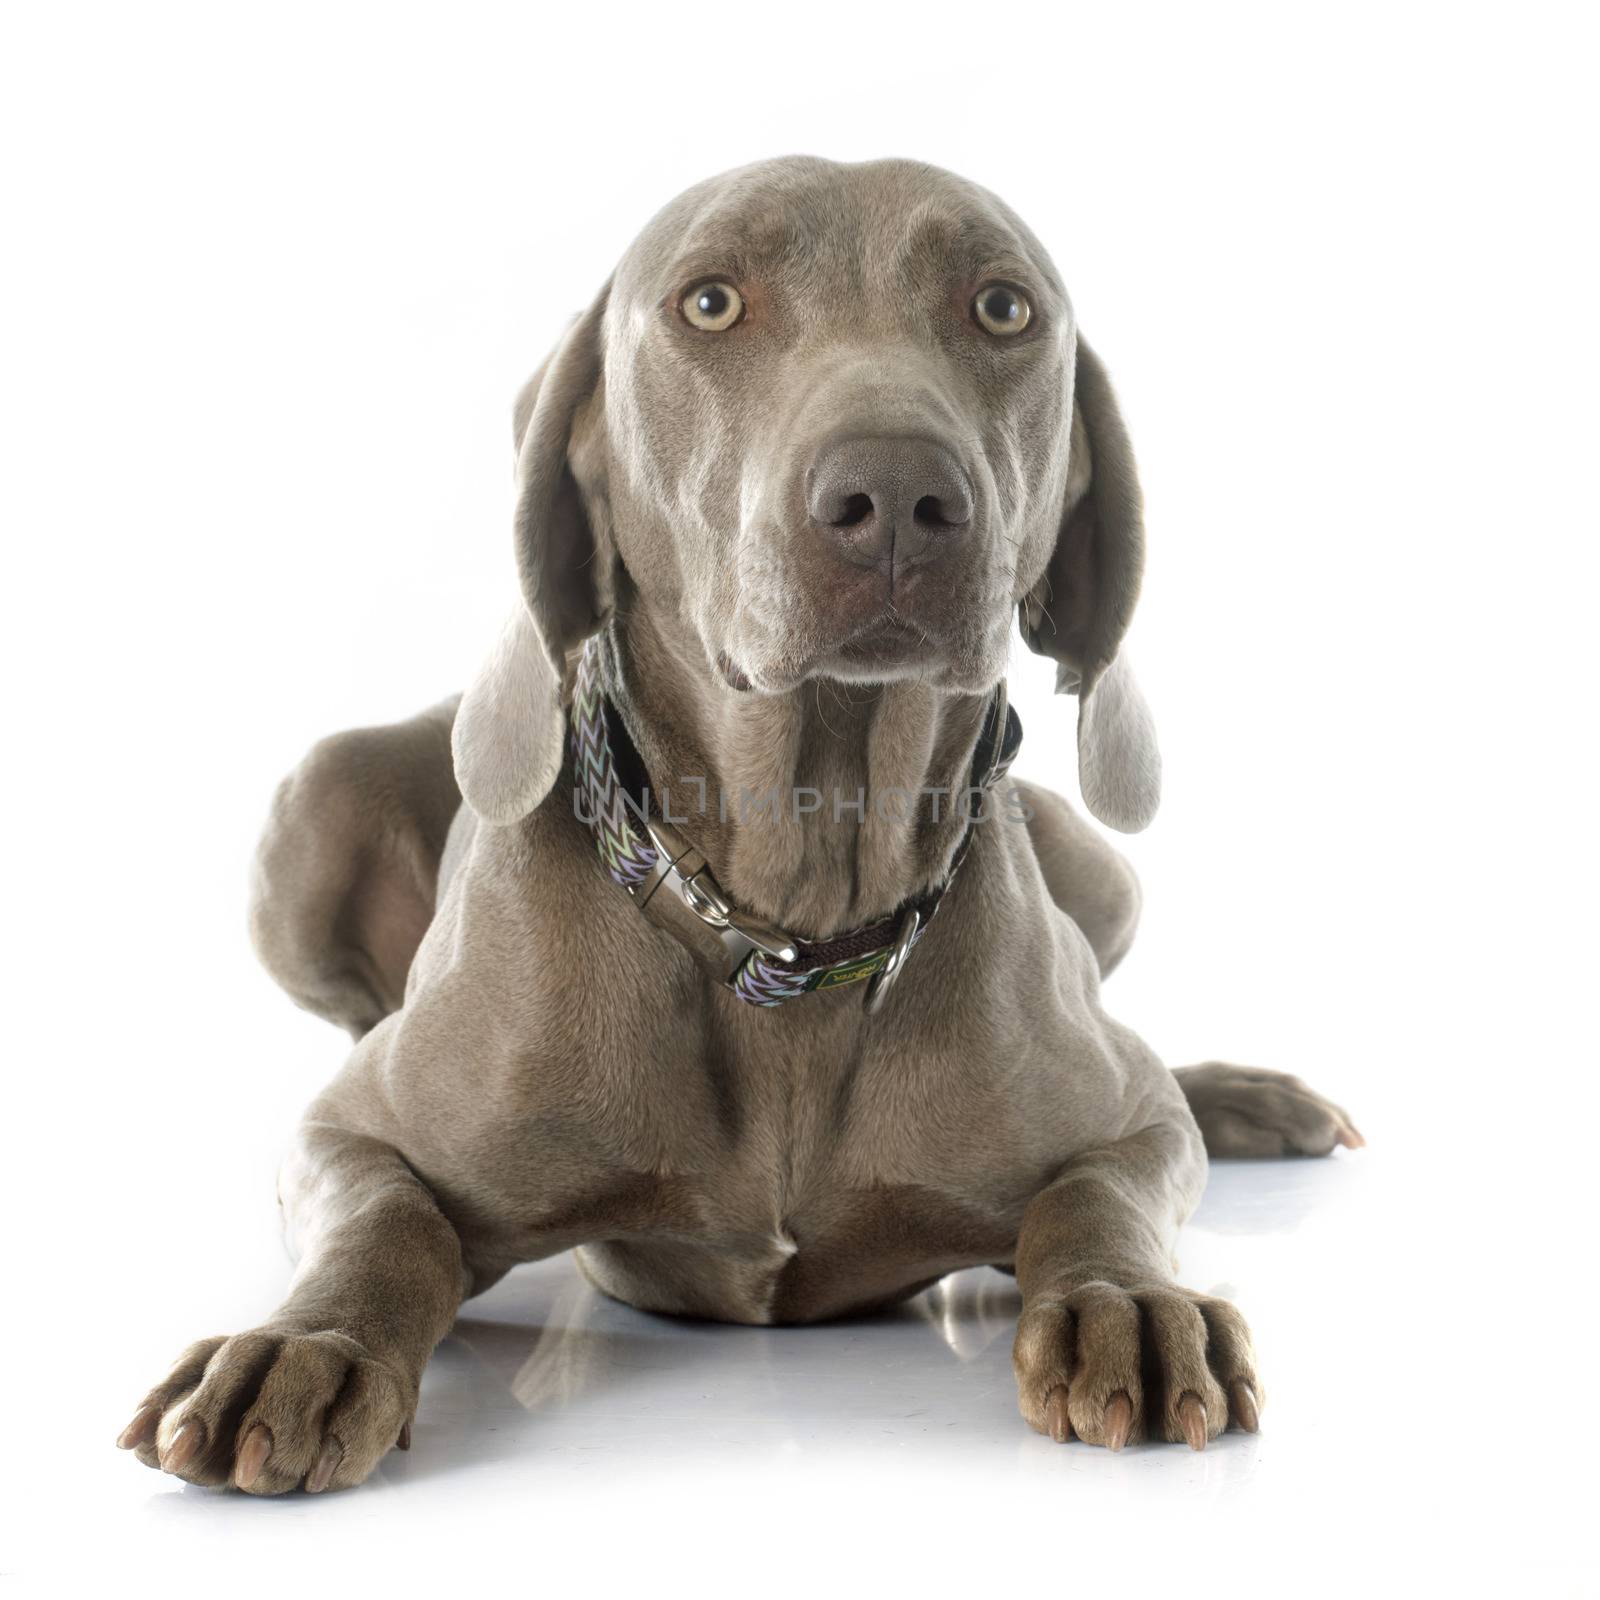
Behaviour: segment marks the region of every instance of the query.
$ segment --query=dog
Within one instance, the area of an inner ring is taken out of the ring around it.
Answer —
[[[261,1328],[191,1345],[118,1439],[149,1467],[258,1494],[356,1486],[409,1434],[425,1363],[463,1303],[519,1264],[571,1249],[593,1284],[640,1309],[756,1324],[810,1321],[886,1306],[972,1264],[1014,1272],[1022,1303],[1013,1357],[1022,1416],[1036,1431],[1118,1450],[1136,1438],[1203,1446],[1230,1425],[1255,1431],[1263,1396],[1247,1324],[1233,1304],[1178,1286],[1171,1250],[1214,1156],[1318,1155],[1363,1142],[1345,1113],[1291,1076],[1214,1064],[1174,1072],[1101,1008],[1100,983],[1129,949],[1141,902],[1132,869],[1062,798],[1008,775],[1021,728],[1002,685],[1013,626],[1078,701],[1076,750],[1085,805],[1113,829],[1139,830],[1156,811],[1160,769],[1152,722],[1121,647],[1140,587],[1144,542],[1135,463],[1112,389],[1045,250],[1006,205],[973,184],[923,164],[787,158],[731,172],[690,189],[651,221],[515,403],[518,603],[502,637],[467,692],[399,726],[346,732],[320,742],[279,789],[259,852],[250,919],[259,956],[292,997],[355,1037],[348,1064],[308,1111],[278,1185],[295,1271],[286,1301]]]

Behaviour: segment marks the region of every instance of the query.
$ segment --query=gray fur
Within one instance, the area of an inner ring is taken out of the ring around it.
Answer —
[[[603,873],[561,773],[571,652],[600,630],[603,674],[658,789],[922,793],[963,783],[1014,619],[1079,696],[1084,797],[1114,827],[1142,827],[1154,812],[1160,775],[1151,723],[1120,649],[1138,591],[1144,541],[1136,474],[1113,394],[1046,253],[1007,207],[970,183],[907,161],[850,166],[795,158],[730,173],[688,191],[651,222],[516,405],[518,607],[461,708],[324,741],[282,790],[263,849],[252,923],[262,956],[295,998],[358,1036],[346,1067],[310,1109],[280,1189],[299,1265],[286,1303],[261,1330],[192,1347],[123,1436],[148,1464],[257,1492],[357,1484],[403,1432],[428,1355],[461,1304],[515,1265],[571,1248],[599,1286],[642,1307],[753,1323],[812,1320],[898,1301],[955,1268],[989,1262],[1016,1272],[1024,1301],[1015,1358],[1022,1413],[1033,1427],[1115,1446],[1138,1435],[1202,1444],[1232,1421],[1252,1427],[1260,1390],[1246,1326],[1233,1306],[1176,1285],[1171,1246],[1206,1179],[1202,1127],[1215,1153],[1318,1152],[1359,1139],[1343,1114],[1291,1078],[1211,1066],[1181,1081],[1101,1006],[1100,981],[1133,939],[1139,889],[1126,863],[1060,797],[1017,783],[1032,820],[982,825],[940,915],[876,1017],[850,986],[767,1011],[740,1004],[685,945],[645,919]],[[878,917],[945,877],[963,822],[916,799],[846,824],[826,812],[753,821],[708,809],[685,828],[745,909],[814,938]],[[807,510],[807,469],[826,445],[869,437],[835,459],[872,462],[897,439],[932,440],[972,489],[970,509],[933,550],[890,527],[865,563]],[[1036,318],[1013,343],[978,330],[966,308],[991,277],[1025,289]],[[712,277],[739,283],[748,314],[728,332],[701,333],[677,315],[684,290]]]

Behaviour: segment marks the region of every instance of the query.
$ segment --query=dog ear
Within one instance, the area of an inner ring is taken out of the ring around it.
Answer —
[[[451,736],[457,781],[467,803],[487,822],[515,823],[536,808],[552,788],[561,766],[565,728],[562,704],[567,655],[599,627],[612,601],[609,561],[604,561],[568,456],[575,422],[584,403],[596,393],[601,371],[601,329],[609,288],[608,284],[518,396],[514,412],[517,494],[513,528],[522,602],[459,707]]]
[[[1144,558],[1142,499],[1132,451],[1104,366],[1080,336],[1077,345],[1067,483],[1056,547],[1040,580],[1019,605],[1021,631],[1030,648],[1058,661],[1056,692],[1079,695],[1078,750],[1080,785],[1087,808],[1102,822],[1123,832],[1138,832],[1152,820],[1160,800],[1160,758],[1152,719],[1121,648],[1138,597]]]

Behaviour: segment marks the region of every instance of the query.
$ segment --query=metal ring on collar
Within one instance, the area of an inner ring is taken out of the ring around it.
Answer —
[[[869,981],[864,1000],[865,1009],[870,1015],[878,1012],[888,991],[904,966],[921,923],[920,913],[914,908],[906,910],[893,944],[884,963]]]

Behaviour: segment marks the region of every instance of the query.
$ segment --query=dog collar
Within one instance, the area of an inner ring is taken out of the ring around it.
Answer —
[[[635,745],[624,722],[601,688],[598,643],[592,637],[584,647],[577,669],[570,729],[578,812],[591,828],[601,861],[612,880],[626,889],[643,912],[663,893],[680,901],[720,946],[719,977],[743,1002],[770,1008],[806,993],[866,981],[865,1009],[876,1011],[934,916],[970,848],[980,809],[975,808],[943,882],[880,920],[817,942],[796,937],[737,908],[720,888],[705,858],[659,812]],[[1023,729],[1001,682],[990,698],[969,776],[968,794],[983,800],[1009,769],[1020,745]],[[674,922],[652,915],[652,920],[678,935]],[[679,935],[698,954],[702,948]]]

